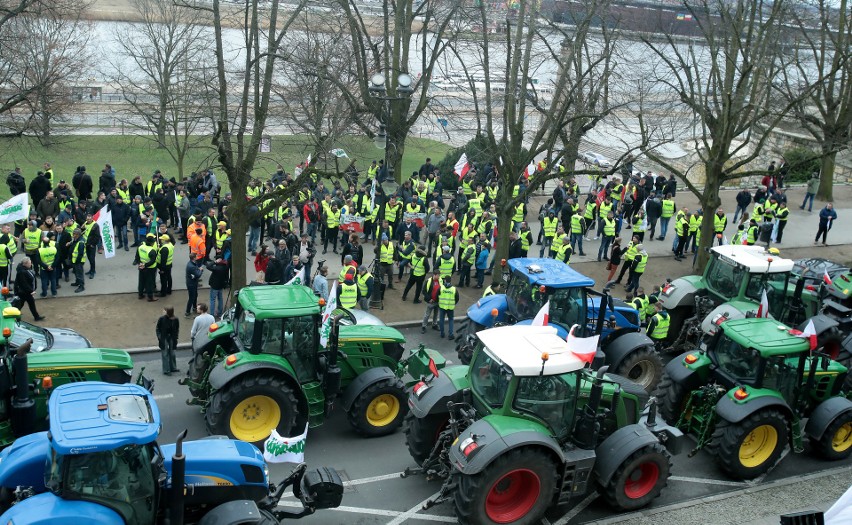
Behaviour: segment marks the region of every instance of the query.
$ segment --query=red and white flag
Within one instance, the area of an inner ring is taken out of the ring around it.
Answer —
[[[591,364],[593,361],[598,347],[599,335],[583,338],[574,336],[574,331],[579,325],[575,324],[572,327],[566,339],[569,344],[570,351],[577,357],[584,362]]]
[[[458,177],[460,182],[464,177],[470,170],[470,164],[467,159],[466,154],[467,153],[463,153],[457,162],[454,167],[454,172]]]
[[[827,268],[824,272],[823,280],[826,285],[830,285],[832,284],[832,280],[827,272]]]
[[[531,326],[547,326],[549,323],[549,313],[550,301],[548,300],[539,311],[536,315],[532,322]]]
[[[759,304],[756,316],[758,318],[767,318],[769,315],[769,304],[765,288],[762,293],[760,304]]]
[[[526,168],[524,172],[524,176],[528,179],[528,178],[536,173],[536,165],[534,162],[530,162],[530,163]]]
[[[812,351],[817,348],[817,336],[814,324],[811,319],[806,326],[804,332],[796,329],[790,329],[789,332],[792,335],[806,339],[808,339],[810,344],[810,350]]]
[[[96,222],[99,228],[101,234],[104,251],[104,257],[107,259],[114,257],[116,253],[115,242],[116,240],[112,222],[112,215],[106,204],[104,207],[97,211],[93,217],[94,222]]]

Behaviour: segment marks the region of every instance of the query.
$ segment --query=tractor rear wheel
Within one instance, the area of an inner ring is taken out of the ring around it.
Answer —
[[[668,337],[669,341],[674,342],[681,331],[686,320],[695,314],[695,309],[694,305],[682,305],[668,311],[670,320],[669,323]]]
[[[736,479],[747,480],[755,478],[769,471],[778,460],[788,440],[788,427],[786,417],[779,411],[771,408],[753,413],[738,423],[733,423],[720,418],[707,450],[715,455],[722,469]]]
[[[653,394],[657,400],[660,412],[664,419],[670,424],[674,425],[681,416],[689,395],[689,391],[680,384],[673,381],[670,376],[664,372],[662,377]]]
[[[454,470],[454,475],[458,483],[454,494],[454,504],[456,516],[461,524],[527,524],[538,523],[552,502],[556,485],[557,472],[553,461],[542,453],[526,447],[509,451],[495,460],[480,473],[472,476],[462,474]]]
[[[190,393],[195,397],[201,398],[206,395],[206,390],[192,384],[200,385],[208,369],[211,365],[210,357],[204,358],[207,354],[200,352],[194,354],[189,361],[187,373]]]
[[[848,458],[852,452],[852,412],[847,412],[837,417],[826,429],[820,440],[812,440],[811,443],[816,453],[828,460],[840,460]]]
[[[408,398],[404,383],[398,378],[389,378],[377,382],[369,386],[356,397],[347,415],[350,423],[359,434],[368,437],[376,437],[390,434],[394,432],[401,426],[404,417],[408,410]]]
[[[292,389],[283,379],[270,374],[246,374],[235,379],[213,394],[206,413],[206,420],[208,432],[214,435],[226,435],[232,438],[249,442],[261,447],[270,434],[272,429],[276,429],[279,435],[289,437],[295,426],[298,404]]]
[[[670,456],[662,445],[654,442],[639,449],[628,457],[617,469],[607,485],[603,489],[608,505],[623,511],[632,511],[646,506],[659,495],[666,485],[671,472],[671,465]]]
[[[449,419],[449,414],[430,414],[423,418],[418,418],[411,411],[405,415],[403,426],[403,431],[406,437],[407,446],[411,456],[419,466],[429,457],[440,433],[447,427]]]
[[[663,366],[662,361],[658,353],[651,347],[643,347],[635,350],[621,361],[613,373],[629,379],[640,385],[648,392],[652,392],[660,380],[663,370]]]
[[[462,336],[458,338],[458,342],[456,346],[456,350],[458,357],[462,364],[468,365],[472,359],[473,349],[475,338],[475,334],[485,328],[484,326],[468,318],[465,322],[465,326],[459,328],[458,333],[463,334]],[[472,340],[470,336],[474,336]]]

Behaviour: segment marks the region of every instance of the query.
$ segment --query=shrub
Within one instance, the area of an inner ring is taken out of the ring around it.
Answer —
[[[813,172],[819,172],[821,163],[820,160],[820,154],[803,147],[795,147],[784,151],[784,158],[789,168],[785,181],[788,182],[805,182]]]

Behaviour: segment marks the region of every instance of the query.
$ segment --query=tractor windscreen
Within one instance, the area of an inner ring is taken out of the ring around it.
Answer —
[[[722,258],[714,253],[705,272],[705,281],[708,289],[726,301],[736,297],[746,273],[746,269],[732,261]]]
[[[760,356],[758,352],[752,349],[745,348],[725,335],[722,335],[718,343],[710,354],[711,358],[718,367],[720,371],[736,382],[753,384],[757,378],[760,370]]]
[[[511,371],[481,348],[482,343],[479,341],[480,351],[475,351],[476,357],[470,368],[470,381],[473,392],[488,406],[494,408],[499,408],[503,406],[506,394],[513,375]]]
[[[757,303],[761,302],[763,290],[766,291],[767,298],[769,305],[769,312],[777,319],[781,319],[787,298],[786,292],[789,273],[785,272],[776,272],[778,273],[754,274],[750,275],[748,285],[746,289],[746,296]]]
[[[544,376],[524,377],[520,378],[514,402],[514,408],[532,414],[544,421],[550,428],[555,436],[564,436],[571,430],[577,398],[578,374],[574,372],[555,376]]]

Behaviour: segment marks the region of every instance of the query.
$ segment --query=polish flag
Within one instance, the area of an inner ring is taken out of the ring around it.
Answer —
[[[827,272],[827,270],[824,270],[823,280],[826,285],[830,285],[832,284],[832,280]]]
[[[454,172],[458,177],[460,182],[464,177],[470,170],[470,164],[467,159],[466,154],[467,153],[463,153],[457,162],[454,167]]]
[[[536,173],[536,165],[534,162],[530,162],[530,163],[526,168],[524,172],[524,176],[528,179],[528,178]]]
[[[547,326],[549,323],[549,311],[550,303],[549,299],[538,312],[532,322],[531,326]]]
[[[764,289],[762,293],[761,300],[757,311],[756,318],[767,318],[769,315],[769,305],[768,300],[765,289]]]
[[[598,347],[599,335],[583,338],[574,336],[574,332],[578,325],[576,324],[572,326],[566,339],[569,344],[569,348],[572,353],[582,361],[591,364],[593,361]]]
[[[811,319],[806,326],[804,332],[796,329],[790,329],[788,332],[789,334],[809,340],[811,352],[817,348],[817,336],[814,324]]]

